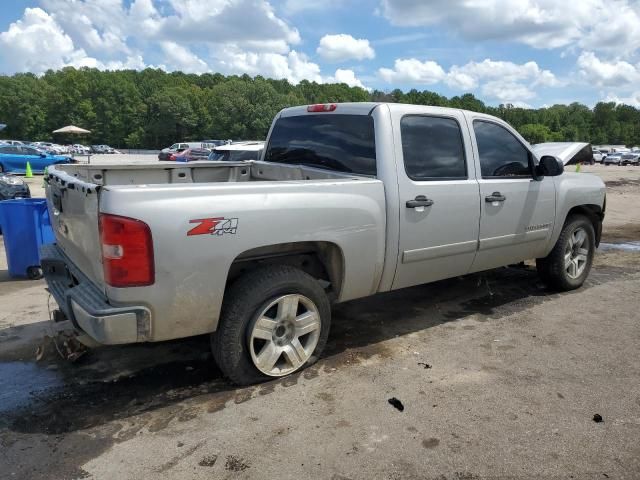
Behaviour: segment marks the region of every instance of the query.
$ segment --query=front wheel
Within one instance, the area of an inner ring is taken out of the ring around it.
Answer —
[[[537,269],[543,281],[553,288],[562,291],[572,290],[581,287],[588,275],[592,264],[595,251],[595,234],[593,225],[589,219],[581,215],[576,215],[568,218],[558,239],[553,249],[547,257],[536,260]]]
[[[212,336],[212,350],[215,360],[225,376],[237,385],[246,385],[260,382],[275,377],[282,377],[302,369],[317,361],[327,341],[331,321],[330,303],[322,287],[315,278],[294,267],[284,265],[260,268],[247,273],[233,284],[225,296],[218,328]]]

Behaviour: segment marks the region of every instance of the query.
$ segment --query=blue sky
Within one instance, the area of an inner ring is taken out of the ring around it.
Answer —
[[[70,65],[107,69],[156,67],[171,71],[236,73],[288,79],[295,83],[303,79],[325,82],[339,81],[371,89],[390,90],[396,88],[430,90],[449,96],[471,92],[490,105],[505,103],[534,107],[578,101],[591,106],[601,100],[622,102],[640,106],[640,3],[636,0],[582,0],[575,2],[548,0],[186,0],[13,0],[0,2],[0,72],[7,74],[23,71],[41,72]]]

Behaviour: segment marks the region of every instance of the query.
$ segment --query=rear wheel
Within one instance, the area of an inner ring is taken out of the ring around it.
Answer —
[[[329,331],[331,314],[329,301],[321,285],[307,273],[290,266],[271,266],[249,272],[234,283],[226,294],[217,331],[212,336],[212,349],[215,360],[225,376],[235,383],[241,385],[256,383],[275,377],[281,377],[297,371],[317,361],[326,343]]]
[[[595,251],[595,235],[593,225],[589,219],[581,215],[576,215],[568,218],[558,239],[552,251],[547,257],[536,260],[537,269],[544,282],[554,289],[566,291],[578,288],[584,283],[590,271]]]

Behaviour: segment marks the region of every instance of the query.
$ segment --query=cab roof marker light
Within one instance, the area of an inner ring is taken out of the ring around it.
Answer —
[[[307,111],[310,112],[331,112],[336,110],[337,106],[335,103],[331,103],[333,104],[318,104],[310,105],[307,107]]]

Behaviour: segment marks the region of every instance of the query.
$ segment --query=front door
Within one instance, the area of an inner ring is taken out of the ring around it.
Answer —
[[[400,199],[400,227],[398,263],[393,288],[401,288],[465,274],[469,271],[476,254],[480,212],[478,183],[476,179],[470,138],[461,127],[465,122],[463,113],[422,108],[416,110],[416,114],[409,114],[405,111],[392,113],[393,119]]]
[[[555,189],[553,178],[548,177],[538,181],[533,178],[534,157],[528,148],[509,130],[496,122],[483,119],[474,119],[472,123],[479,160],[480,172],[479,178],[481,211],[479,248],[471,271],[481,271],[538,257],[543,255],[553,229],[555,217]]]

